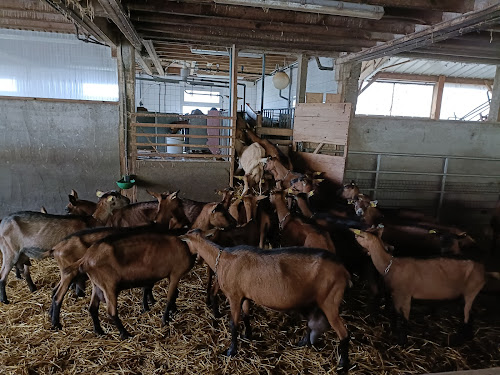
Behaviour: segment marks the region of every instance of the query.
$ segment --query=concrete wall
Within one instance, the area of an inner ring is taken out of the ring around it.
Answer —
[[[51,213],[63,213],[68,200],[67,194],[74,188],[79,194],[80,198],[95,200],[95,189],[110,189],[117,188],[115,182],[119,178],[118,107],[117,103],[59,101],[61,102],[26,99],[0,99],[0,217],[17,210],[39,210],[42,205]]]
[[[181,161],[161,161],[137,161],[138,189],[138,200],[141,201],[153,199],[147,194],[146,189],[159,192],[180,190],[180,197],[203,201],[216,201],[222,198],[213,192],[216,189],[223,189],[229,185],[230,162],[214,161],[191,160]]]
[[[500,150],[498,146],[500,139],[500,124],[483,122],[441,121],[414,118],[394,117],[356,116],[351,124],[349,135],[349,151],[345,176],[345,180],[355,179],[366,193],[373,194],[369,189],[375,186],[375,173],[356,172],[353,170],[363,170],[376,171],[377,153],[396,153],[425,155],[420,157],[408,156],[382,156],[380,168],[383,171],[398,171],[404,174],[380,174],[378,185],[382,189],[377,192],[377,199],[385,206],[403,206],[424,209],[436,215],[439,202],[442,178],[439,174],[443,172],[444,159],[425,156],[448,156],[448,173],[474,176],[447,176],[445,184],[445,193],[442,211],[443,219],[460,224],[459,219],[470,223],[475,220],[486,223],[500,191]],[[370,155],[358,155],[356,151],[370,152]],[[488,158],[497,160],[474,160],[474,158]],[[411,171],[425,173],[420,175],[411,175]]]

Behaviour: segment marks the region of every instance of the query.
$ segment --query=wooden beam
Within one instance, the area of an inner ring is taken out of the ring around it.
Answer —
[[[309,13],[296,12],[272,9],[252,8],[226,5],[222,6],[214,3],[202,2],[193,3],[158,0],[148,0],[147,2],[137,1],[127,3],[127,8],[132,11],[137,10],[174,15],[186,15],[212,18],[216,17],[229,18],[228,23],[231,19],[248,20],[253,20],[259,22],[288,23],[293,24],[316,25],[322,25],[328,27],[335,27],[348,28],[354,30],[367,30],[373,32],[379,32],[395,34],[407,34],[416,31],[413,23],[397,20],[395,21],[383,19],[379,20],[371,20],[349,17],[332,16]]]
[[[440,75],[438,81],[434,86],[433,93],[431,105],[431,109],[430,118],[435,120],[439,120],[440,116],[441,107],[442,103],[442,99],[445,81],[445,76],[441,75],[441,77]]]
[[[474,0],[441,0],[437,1],[433,0],[366,0],[362,3],[387,7],[394,7],[412,9],[421,9],[428,10],[449,12],[466,13],[474,10],[475,2]]]
[[[115,33],[109,28],[104,25],[96,25],[96,19],[92,20],[87,16],[74,11],[72,8],[67,6],[64,2],[60,2],[52,0],[43,0],[45,1],[56,10],[62,14],[72,22],[92,36],[99,41],[101,41],[108,45],[108,46],[115,47],[117,43],[117,39]]]
[[[119,29],[121,32],[132,45],[136,49],[140,51],[142,49],[142,45],[141,40],[136,31],[130,20],[126,14],[124,9],[121,5],[121,3],[115,0],[98,0],[101,5],[104,9],[110,18]]]
[[[488,122],[500,122],[500,65],[497,64],[495,77],[492,92],[492,98],[490,104],[490,111],[488,117]]]
[[[411,51],[402,53],[397,56],[403,57],[407,57],[413,59],[426,59],[442,61],[448,61],[477,64],[480,63],[494,65],[500,64],[500,57],[493,59],[494,58],[488,59],[478,59],[474,57],[454,56],[450,57],[450,56],[435,54],[426,53],[414,51]]]
[[[297,74],[296,91],[296,103],[305,103],[306,91],[307,74],[308,68],[308,62],[309,60],[307,55],[303,54],[299,56],[298,61],[299,61]]]
[[[238,53],[236,45],[232,44],[231,51],[230,59],[231,64],[230,68],[231,72],[230,79],[230,86],[231,108],[230,114],[232,118],[231,121],[230,155],[231,159],[230,176],[229,186],[233,187],[234,166],[235,150],[234,151],[235,146],[237,119],[237,113],[238,95],[237,88],[238,74],[237,70],[238,62]]]
[[[339,58],[338,63],[340,64],[351,61],[359,61],[366,60],[413,50],[444,40],[498,23],[500,20],[500,3],[483,10],[471,12],[467,14],[448,21],[442,22],[428,28],[382,44],[357,53],[353,53],[343,57]]]
[[[133,21],[147,23],[165,25],[179,25],[183,26],[188,25],[204,27],[213,27],[222,28],[235,25],[240,29],[244,29],[261,32],[272,32],[314,35],[318,35],[362,39],[372,41],[385,41],[393,39],[393,34],[389,33],[376,32],[372,32],[362,29],[350,29],[342,27],[319,25],[296,24],[292,23],[266,21],[218,17],[200,17],[194,16],[178,15],[167,17],[163,14],[154,14],[150,12],[137,11],[132,13],[131,18]]]
[[[135,52],[135,57],[136,61],[141,67],[145,73],[149,75],[153,75],[151,68],[149,66],[141,55],[136,49]]]
[[[408,74],[402,73],[380,72],[378,76],[378,81],[389,81],[416,82],[420,82],[437,83],[439,80],[439,76],[433,75],[428,75]],[[487,80],[479,78],[451,77],[446,77],[446,83],[461,84],[479,85],[492,84],[494,80]]]
[[[164,76],[165,74],[164,70],[160,61],[157,54],[152,41],[150,40],[143,40],[143,44],[152,60],[155,67],[157,71],[160,76]]]
[[[262,31],[258,30],[242,29],[236,24],[219,27],[202,26],[186,24],[182,25],[177,25],[161,24],[142,22],[135,22],[137,30],[145,33],[149,32],[166,33],[171,35],[175,35],[181,39],[194,36],[204,37],[205,40],[213,40],[217,38],[231,38],[235,40],[251,40],[276,41],[286,43],[318,44],[348,47],[369,47],[375,45],[375,41],[364,40],[360,39],[345,37],[336,37],[328,34],[320,35],[310,35],[296,32],[284,33],[280,31]]]

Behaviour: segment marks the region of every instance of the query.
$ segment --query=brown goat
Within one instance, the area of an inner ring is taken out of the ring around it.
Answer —
[[[312,225],[304,222],[291,214],[285,203],[285,191],[275,191],[271,192],[270,199],[271,203],[276,207],[276,212],[279,220],[279,224],[281,240],[280,242],[282,246],[299,246],[321,248],[335,253],[335,247],[329,234],[320,230]]]
[[[82,200],[78,198],[78,194],[75,190],[71,190],[71,193],[68,195],[69,201],[68,205],[66,207],[66,211],[70,214],[88,216],[92,215],[96,211],[97,203],[87,200]]]
[[[189,227],[190,223],[185,214],[182,200],[178,196],[178,191],[170,194],[166,192],[162,193],[157,193],[148,191],[149,194],[157,198],[158,204],[156,214],[153,220],[156,223],[167,225],[169,229],[179,229],[185,227]]]
[[[108,313],[120,332],[120,339],[126,339],[130,336],[118,316],[117,305],[117,298],[120,290],[136,287],[151,287],[156,282],[165,278],[169,279],[166,308],[162,320],[165,325],[168,321],[170,313],[176,311],[175,301],[178,293],[177,288],[179,280],[193,267],[195,259],[184,242],[173,235],[163,233],[152,227],[146,227],[140,232],[135,232],[128,234],[118,234],[109,236],[93,244],[87,251],[81,260],[71,267],[87,273],[92,283],[92,295],[89,310],[94,326],[94,331],[98,334],[104,334],[99,321],[98,310],[101,299],[106,301]]]
[[[44,254],[65,237],[75,232],[98,224],[92,217],[68,215],[57,215],[43,214],[39,212],[23,211],[8,215],[0,222],[0,246],[3,257],[3,261],[0,276],[0,301],[8,304],[5,288],[8,275],[14,265],[24,270],[24,276],[29,288],[33,293],[36,289],[29,272],[30,258],[40,259]],[[129,203],[129,199],[116,192],[112,191],[102,195],[98,203],[98,207],[107,206],[106,211],[121,207]]]
[[[433,258],[429,259],[395,258],[386,252],[381,239],[383,228],[378,228],[375,234],[357,230],[352,230],[355,234],[358,242],[369,254],[377,270],[382,276],[392,295],[395,312],[402,315],[405,323],[409,320],[412,299],[438,300],[453,299],[463,296],[465,302],[463,332],[466,338],[472,338],[472,328],[469,321],[469,315],[472,304],[477,295],[485,284],[484,266],[476,261],[451,258]],[[406,328],[400,330],[399,342],[404,345],[407,340]]]
[[[242,200],[238,198],[231,203],[231,204],[228,209],[228,211],[232,217],[236,220],[238,225],[241,225],[246,223],[247,222],[246,209]]]
[[[280,189],[286,189],[290,188],[292,180],[303,176],[301,173],[294,172],[287,168],[276,158],[268,158],[266,163],[264,166],[264,170],[270,172],[273,176],[276,182],[276,186]]]
[[[227,353],[230,357],[236,355],[237,351],[238,326],[240,321],[242,303],[246,300],[251,300],[260,305],[279,311],[299,310],[317,307],[323,311],[340,340],[340,355],[339,368],[347,369],[349,364],[348,353],[348,333],[339,314],[339,306],[342,301],[345,288],[349,282],[350,275],[334,255],[324,250],[301,247],[285,248],[274,251],[267,251],[257,248],[246,246],[223,248],[203,238],[198,230],[181,237],[188,245],[191,252],[199,254],[216,273],[221,289],[229,300],[231,312],[231,344]],[[250,337],[248,316],[244,316],[246,335]]]

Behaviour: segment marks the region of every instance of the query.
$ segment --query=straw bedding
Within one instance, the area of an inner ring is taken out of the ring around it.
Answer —
[[[61,314],[63,329],[57,332],[51,330],[48,313],[51,291],[60,277],[53,258],[33,262],[32,276],[39,289],[31,295],[24,280],[17,280],[11,272],[7,289],[11,305],[0,305],[0,374],[216,374],[333,374],[337,360],[337,338],[333,330],[324,335],[318,348],[299,348],[295,345],[304,332],[305,324],[297,315],[280,313],[254,306],[252,322],[255,340],[249,341],[240,339],[240,352],[235,358],[227,358],[224,354],[230,343],[227,302],[221,297],[221,309],[224,317],[216,321],[204,302],[206,275],[205,266],[198,265],[180,282],[178,304],[179,310],[169,325],[161,327],[161,314],[165,305],[168,282],[164,281],[155,286],[154,292],[157,302],[149,313],[141,313],[141,290],[137,289],[121,292],[118,304],[119,314],[124,324],[135,337],[120,342],[117,329],[109,322],[103,303],[99,311],[106,337],[95,337],[87,310],[88,297],[76,299],[70,291],[64,301]],[[473,341],[456,348],[446,347],[449,334],[455,332],[461,313],[457,304],[440,305],[434,313],[423,303],[414,304],[409,330],[409,345],[405,348],[398,347],[388,330],[389,322],[384,313],[370,314],[367,307],[368,291],[355,277],[355,286],[346,293],[342,314],[352,336],[350,356],[353,367],[349,374],[417,374],[432,372],[495,367],[500,365],[499,329],[498,325],[499,307],[494,297],[480,295],[473,309],[476,333]]]

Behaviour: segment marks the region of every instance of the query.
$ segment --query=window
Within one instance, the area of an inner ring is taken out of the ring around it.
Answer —
[[[118,100],[119,95],[118,84],[103,84],[83,83],[82,87],[83,95],[84,99],[99,100],[107,100],[114,101]]]
[[[17,90],[17,83],[15,79],[0,79],[0,92],[16,92]]]
[[[445,83],[441,108],[440,119],[462,119],[472,121],[479,121],[484,119],[489,114],[489,100],[487,87],[481,86],[469,85],[449,84]]]
[[[375,82],[360,95],[357,103],[356,114],[395,116],[430,117],[430,111],[432,99],[433,85],[429,84],[399,83],[381,82]]]
[[[210,109],[214,107],[220,110],[221,104],[221,96],[220,92],[216,91],[190,90],[184,90],[182,114],[191,114],[192,110],[198,109],[202,111],[206,115]]]

